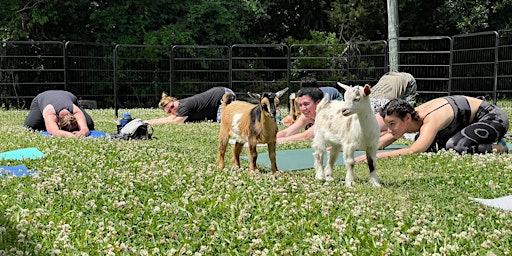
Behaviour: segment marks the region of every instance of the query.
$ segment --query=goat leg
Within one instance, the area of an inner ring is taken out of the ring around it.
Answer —
[[[218,157],[217,161],[218,167],[219,169],[223,169],[225,166],[224,159],[229,137],[226,138],[219,138],[218,147]]]
[[[314,165],[314,169],[315,167],[316,174],[315,178],[318,180],[322,180],[326,179],[324,177],[323,162],[325,151],[321,151],[321,150],[317,148],[313,154],[315,160]]]
[[[325,169],[324,168],[325,180],[328,181],[332,181],[334,180],[333,175],[333,167],[338,157],[341,147],[340,145],[336,144],[334,144],[331,148],[330,152],[329,153],[329,157],[327,165]]]
[[[344,147],[344,151],[343,153],[345,164],[346,169],[345,186],[347,187],[351,187],[353,182],[354,182],[354,168],[355,164],[354,157],[354,153],[355,149],[354,148],[350,148]]]
[[[240,167],[240,155],[243,148],[243,143],[236,142],[233,147],[233,151],[232,162],[234,168],[239,169]]]
[[[276,162],[276,143],[275,141],[273,142],[267,143],[268,148],[269,156],[271,163],[271,169],[274,174],[278,171],[278,170]]]
[[[257,169],[256,164],[257,159],[256,142],[249,141],[249,150],[250,166],[249,170],[253,171]]]
[[[374,186],[375,187],[379,187],[381,186],[378,180],[378,178],[376,168],[376,163],[377,159],[376,154],[376,149],[367,149],[366,151],[367,157],[367,161],[370,173],[370,178],[369,180],[370,184]]]

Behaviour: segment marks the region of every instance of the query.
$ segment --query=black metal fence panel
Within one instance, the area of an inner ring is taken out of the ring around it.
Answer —
[[[462,94],[470,96],[476,96],[487,95],[494,100],[496,99],[496,84],[498,56],[498,42],[499,36],[497,32],[484,32],[478,33],[460,35],[453,36],[452,53],[452,60],[451,65],[452,67],[450,94]]]
[[[499,32],[500,37],[499,41],[498,52],[497,82],[497,86],[496,91],[497,95],[497,99],[510,98],[512,97],[512,30],[504,30]]]
[[[113,52],[115,45],[94,43],[74,42],[66,42],[65,46],[66,60],[66,82],[68,90],[79,96],[79,100],[91,100],[96,102],[95,108],[111,108],[115,105],[114,90],[114,57]]]
[[[141,108],[155,107],[161,97],[161,93],[169,88],[171,67],[170,66],[171,61],[169,47],[163,46],[124,45],[116,45],[114,52],[115,60],[114,87],[114,91],[117,101],[115,108],[132,108],[143,107]]]
[[[2,41],[0,49],[0,99],[2,107],[27,108],[30,101],[37,93],[51,89],[69,90],[83,100],[97,101],[97,108],[117,108],[156,107],[163,91],[180,99],[206,90],[215,86],[225,86],[232,89],[244,99],[248,91],[274,91],[290,86],[290,92],[299,90],[301,77],[313,76],[323,85],[335,86],[336,81],[352,84],[375,84],[380,77],[389,70],[387,41],[355,42],[327,45],[242,44],[229,46],[217,45],[212,46],[180,45],[172,46],[116,45],[76,42],[42,42]],[[512,29],[446,37],[399,37],[399,70],[415,75],[421,100],[426,100],[444,95],[459,94],[474,96],[486,96],[494,101],[512,97]]]
[[[318,82],[321,86],[330,86],[337,87],[335,82],[344,80],[347,76],[347,58],[344,56],[345,44],[296,44],[289,47],[289,70],[290,84],[289,82],[290,91],[297,91],[300,87],[300,82],[302,78],[307,76],[316,78]]]
[[[439,97],[450,94],[449,90],[451,66],[450,62],[452,41],[450,37],[399,37],[399,61],[400,71],[412,74],[416,79],[420,101],[428,100],[434,97]]]
[[[230,47],[219,45],[200,46],[194,45],[177,45],[172,47],[172,52],[171,81],[168,93],[174,97],[181,98],[196,94],[217,86],[230,87],[231,69]]]
[[[343,80],[349,84],[368,84],[372,85],[376,83],[380,77],[389,70],[388,61],[388,46],[386,41],[369,41],[367,42],[353,42],[348,44],[343,55],[346,59],[347,63],[347,77]]]
[[[287,45],[281,44],[239,44],[231,46],[231,86],[235,93],[240,94],[243,98],[249,92],[277,91],[288,86],[289,76],[289,72],[288,65],[289,61],[288,54],[289,50]]]
[[[0,97],[2,101],[4,107],[28,108],[32,98],[39,93],[51,89],[66,89],[64,46],[62,42],[32,41],[5,41],[1,43],[0,52]]]

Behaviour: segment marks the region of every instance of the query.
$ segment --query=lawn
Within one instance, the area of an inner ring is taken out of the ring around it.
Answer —
[[[268,169],[252,172],[247,169],[248,163],[244,161],[242,170],[219,169],[216,165],[218,123],[206,123],[154,126],[156,139],[148,141],[128,141],[80,138],[70,139],[48,137],[26,130],[21,126],[28,111],[0,110],[0,152],[35,146],[46,155],[38,160],[10,161],[0,160],[0,165],[24,165],[38,171],[37,175],[22,178],[0,177],[0,255],[507,255],[512,254],[512,212],[487,207],[469,200],[468,197],[494,198],[512,194],[512,155],[459,155],[449,152],[417,155],[378,160],[377,167],[382,188],[374,188],[367,183],[368,171],[364,164],[356,164],[356,184],[350,189],[344,186],[345,167],[339,166],[334,170],[335,181],[330,183],[315,181],[314,169],[274,174]],[[88,110],[95,121],[97,129],[111,133],[115,131],[114,110]],[[163,116],[160,109],[132,109],[131,116],[147,119]],[[310,147],[308,142],[277,145],[278,150]]]

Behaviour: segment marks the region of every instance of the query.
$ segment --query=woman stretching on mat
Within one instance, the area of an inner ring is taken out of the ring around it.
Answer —
[[[47,131],[51,136],[66,137],[84,137],[89,135],[90,131],[94,129],[94,123],[92,119],[83,108],[80,107],[76,96],[67,91],[57,90],[49,90],[39,94],[32,100],[29,112],[24,122],[24,126],[34,130]]]
[[[505,112],[497,106],[476,98],[465,96],[448,96],[434,99],[414,108],[406,100],[397,99],[389,101],[380,112],[388,129],[388,133],[380,137],[379,148],[384,148],[400,138],[406,133],[412,133],[419,132],[414,142],[410,147],[391,151],[378,152],[377,157],[381,158],[425,152],[435,152],[441,149],[452,149],[459,153],[466,153],[470,154],[496,152],[501,153],[508,153],[508,148],[503,138],[509,127],[509,120]],[[356,158],[356,162],[366,160],[366,155]]]
[[[297,96],[299,100],[298,105],[301,113],[295,122],[285,129],[278,132],[276,136],[277,138],[277,143],[280,143],[296,141],[302,141],[314,138],[314,123],[316,115],[316,108],[317,104],[321,101],[324,95],[321,89],[317,87],[303,87],[298,91]],[[309,126],[310,127],[303,132],[299,133],[300,130],[305,128]]]
[[[168,114],[167,117],[149,120],[146,121],[150,124],[181,123],[188,122],[213,121],[220,122],[220,115],[221,111],[220,106],[223,95],[228,92],[234,95],[233,100],[236,100],[236,95],[231,89],[224,87],[214,87],[202,93],[186,98],[179,100],[164,93],[162,94],[162,98],[159,103],[158,106]]]

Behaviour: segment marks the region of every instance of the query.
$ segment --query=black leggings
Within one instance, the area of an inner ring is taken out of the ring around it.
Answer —
[[[509,127],[509,120],[506,114],[503,110],[496,106],[484,101],[479,107],[476,114],[473,122],[458,132],[457,132],[446,141],[444,148],[447,149],[452,149],[459,153],[468,153],[472,154],[479,153],[485,153],[492,152],[492,144],[502,139],[507,132]]]

